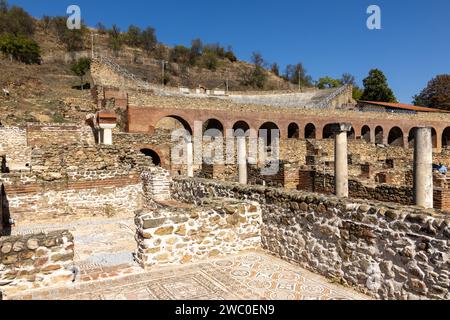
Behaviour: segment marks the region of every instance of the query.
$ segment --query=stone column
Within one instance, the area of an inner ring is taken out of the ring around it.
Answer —
[[[237,137],[237,157],[238,165],[239,183],[242,184],[246,185],[248,181],[247,170],[247,160],[246,141],[246,137],[244,136],[242,137]]]
[[[430,127],[418,127],[416,129],[414,151],[414,201],[416,205],[429,209],[433,208],[433,191],[432,152],[432,132]]]
[[[347,134],[352,128],[351,124],[339,123],[334,125],[333,130],[335,133],[335,192],[336,196],[341,197],[348,197],[349,193],[348,188],[348,155]]]
[[[106,145],[111,145],[113,144],[112,137],[112,129],[113,129],[117,126],[114,124],[100,124],[100,127],[102,132],[101,137],[102,135],[102,143]]]
[[[186,144],[186,154],[187,172],[187,176],[192,178],[193,176],[194,178],[194,170],[193,166],[194,162],[193,155],[193,145],[192,141],[187,141]]]

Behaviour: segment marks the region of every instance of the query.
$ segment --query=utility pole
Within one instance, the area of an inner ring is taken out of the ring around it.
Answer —
[[[226,75],[226,94],[228,94],[229,90],[229,72],[227,68]]]
[[[168,62],[169,61],[161,60],[162,70],[162,86],[165,86],[165,66]]]
[[[299,91],[301,92],[302,91],[301,86],[301,70],[299,70],[298,73],[299,81],[298,86],[299,84]]]

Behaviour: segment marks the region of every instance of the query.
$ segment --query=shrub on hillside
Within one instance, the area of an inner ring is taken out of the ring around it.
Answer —
[[[80,77],[81,83],[80,81],[80,86],[83,91],[84,85],[84,77],[90,69],[91,64],[91,60],[88,58],[80,58],[79,60],[74,63],[71,67],[71,72],[79,77]]]
[[[34,40],[22,37],[18,37],[11,35],[7,34],[0,37],[0,52],[9,57],[18,61],[29,64],[34,64],[32,63],[40,64],[41,60],[40,51],[40,47]]]
[[[7,3],[3,1],[0,11],[0,33],[9,33],[15,36],[20,36],[29,37],[33,35],[35,30],[35,21],[26,11],[19,7],[15,6],[8,8]]]
[[[80,29],[71,30],[67,28],[67,18],[63,17],[53,17],[51,23],[51,28],[55,33],[60,42],[64,44],[68,52],[71,52],[81,50],[84,48],[84,43],[83,39],[86,31],[86,27],[83,23]]]

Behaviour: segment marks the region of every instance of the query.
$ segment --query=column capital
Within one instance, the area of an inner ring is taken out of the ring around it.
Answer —
[[[349,123],[335,123],[330,126],[332,126],[332,130],[334,133],[349,132],[351,131],[352,127],[353,126]]]

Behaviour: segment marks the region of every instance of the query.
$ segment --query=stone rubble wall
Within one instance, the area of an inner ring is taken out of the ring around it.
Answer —
[[[150,268],[155,265],[176,264],[182,264],[202,260],[208,258],[236,254],[242,250],[255,249],[259,248],[261,243],[260,231],[261,217],[261,210],[257,202],[239,201],[231,199],[214,199],[203,202],[200,206],[185,206],[177,209],[175,204],[164,206],[159,206],[151,211],[138,211],[135,220],[137,228],[136,240],[138,245],[136,256],[138,263],[144,268]]]
[[[129,147],[125,148],[115,145],[94,145],[92,146],[80,144],[69,144],[65,145],[51,144],[50,145],[42,146],[34,149],[31,156],[31,163],[33,171],[42,171],[59,172],[89,170],[115,170],[126,169],[130,170],[151,165],[151,160],[139,152]]]
[[[21,128],[17,127],[8,127],[0,126],[0,155],[6,155],[6,167],[11,171],[26,169],[31,162],[31,148],[28,147],[27,142],[27,136],[26,129]]]
[[[172,196],[177,200],[198,205],[206,198],[224,197],[257,202],[261,205],[263,222],[261,231],[263,248],[285,260],[296,263],[305,268],[339,282],[353,287],[376,298],[387,299],[449,299],[450,275],[450,218],[434,211],[381,202],[345,199],[311,193],[242,185],[198,179],[191,179],[176,177],[172,185]]]
[[[74,255],[74,246],[73,235],[67,230],[45,233],[9,236],[0,238],[0,294],[3,295],[3,299],[26,290],[41,288],[61,284],[70,283],[73,279],[73,275],[72,271]]]

